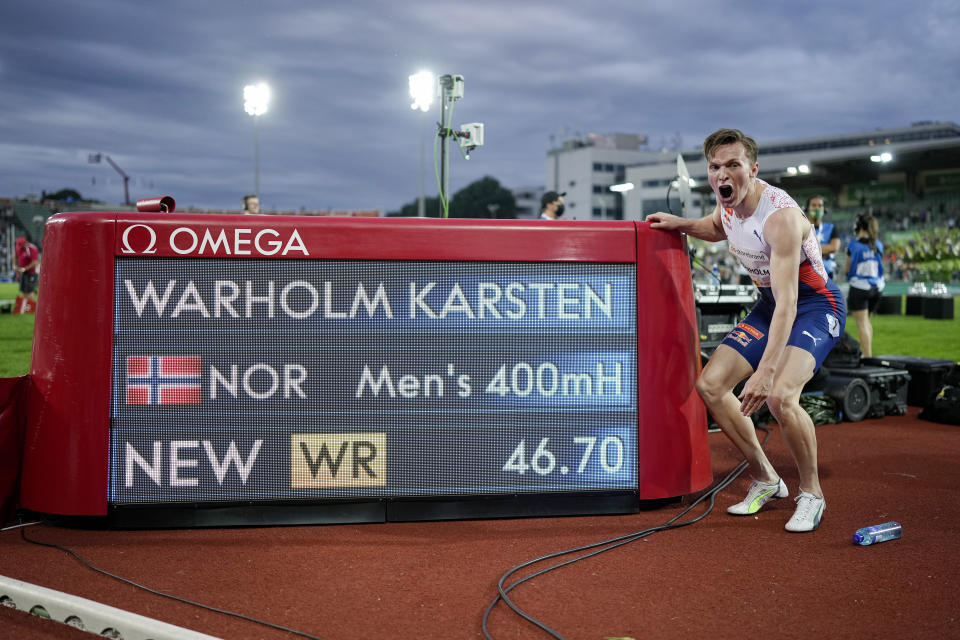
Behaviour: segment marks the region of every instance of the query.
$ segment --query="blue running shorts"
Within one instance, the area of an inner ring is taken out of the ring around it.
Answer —
[[[808,351],[815,359],[814,373],[817,371],[845,329],[846,311],[842,295],[834,283],[830,283],[832,289],[836,289],[835,295],[827,297],[820,295],[799,298],[797,314],[787,344]],[[760,288],[761,297],[745,318],[738,323],[727,335],[722,342],[742,355],[755,371],[766,347],[770,323],[775,306],[774,300],[769,288]]]

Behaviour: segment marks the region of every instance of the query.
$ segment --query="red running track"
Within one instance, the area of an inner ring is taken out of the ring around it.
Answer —
[[[819,532],[789,535],[782,527],[793,511],[793,500],[779,500],[754,516],[731,518],[724,509],[741,498],[749,482],[747,472],[719,496],[716,509],[700,523],[648,537],[533,580],[513,593],[516,603],[569,639],[638,638],[935,638],[960,637],[957,588],[960,583],[960,512],[960,428],[920,421],[915,407],[905,416],[817,427],[822,481],[828,505]],[[26,530],[30,537],[67,546],[97,565],[154,588],[287,626],[330,640],[361,638],[482,638],[481,619],[502,574],[515,565],[544,554],[637,531],[664,522],[680,511],[679,504],[626,516],[169,531],[97,531],[38,526]],[[60,551],[23,543],[17,530],[0,533],[0,574],[70,593],[222,638],[291,638],[295,636],[160,598],[93,572]],[[88,634],[0,607],[0,637],[88,639]],[[547,638],[545,634],[500,605],[489,618],[494,638]],[[867,547],[853,546],[850,536],[857,528],[892,520],[903,523],[903,539]],[[794,496],[798,475],[776,425],[766,448]],[[734,449],[720,433],[709,435],[715,479],[721,478],[739,462]]]

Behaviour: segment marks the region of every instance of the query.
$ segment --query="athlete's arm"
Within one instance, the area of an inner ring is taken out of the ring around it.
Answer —
[[[739,397],[742,401],[741,414],[748,416],[760,408],[769,395],[777,368],[787,344],[797,313],[798,285],[798,267],[801,261],[801,249],[803,236],[810,227],[799,208],[786,208],[774,212],[765,222],[763,234],[771,249],[771,289],[776,303],[770,324],[766,347],[755,372],[747,381]]]
[[[689,219],[666,213],[659,212],[648,215],[645,220],[651,223],[651,228],[669,230],[676,230],[702,240],[713,242],[727,239],[723,229],[720,216],[721,206],[718,204],[712,213],[698,219]]]

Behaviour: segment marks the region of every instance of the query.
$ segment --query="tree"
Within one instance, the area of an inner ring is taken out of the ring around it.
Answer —
[[[397,211],[388,212],[385,216],[392,217],[416,217],[418,214],[418,199],[415,199],[413,202],[405,204]],[[424,197],[424,203],[425,215],[428,217],[440,217],[438,197]]]
[[[467,218],[516,218],[516,202],[512,192],[505,188],[494,178],[488,176],[470,184],[454,194],[450,202],[449,213],[450,217]],[[403,205],[400,209],[386,214],[391,217],[395,216],[412,217],[418,215],[418,199]],[[437,197],[427,197],[425,201],[425,213],[428,218],[442,216]]]
[[[53,193],[42,192],[42,200],[50,200],[68,202],[82,202],[83,199],[79,192],[73,189],[65,188]]]
[[[494,178],[487,176],[474,182],[457,192],[451,199],[449,213],[450,217],[465,218],[516,218],[516,202],[513,193],[505,188]]]

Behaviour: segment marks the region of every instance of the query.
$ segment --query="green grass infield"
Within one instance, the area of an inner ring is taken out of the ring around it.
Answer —
[[[889,354],[948,359],[960,362],[960,296],[954,296],[954,318],[950,320],[928,319],[915,315],[887,315],[875,314],[872,318],[874,337],[873,354]],[[0,377],[13,377],[29,373],[34,326],[34,316],[2,313],[0,317]],[[0,300],[17,298],[17,283],[0,283]],[[859,339],[856,325],[852,318],[848,318],[846,330],[853,337]]]

